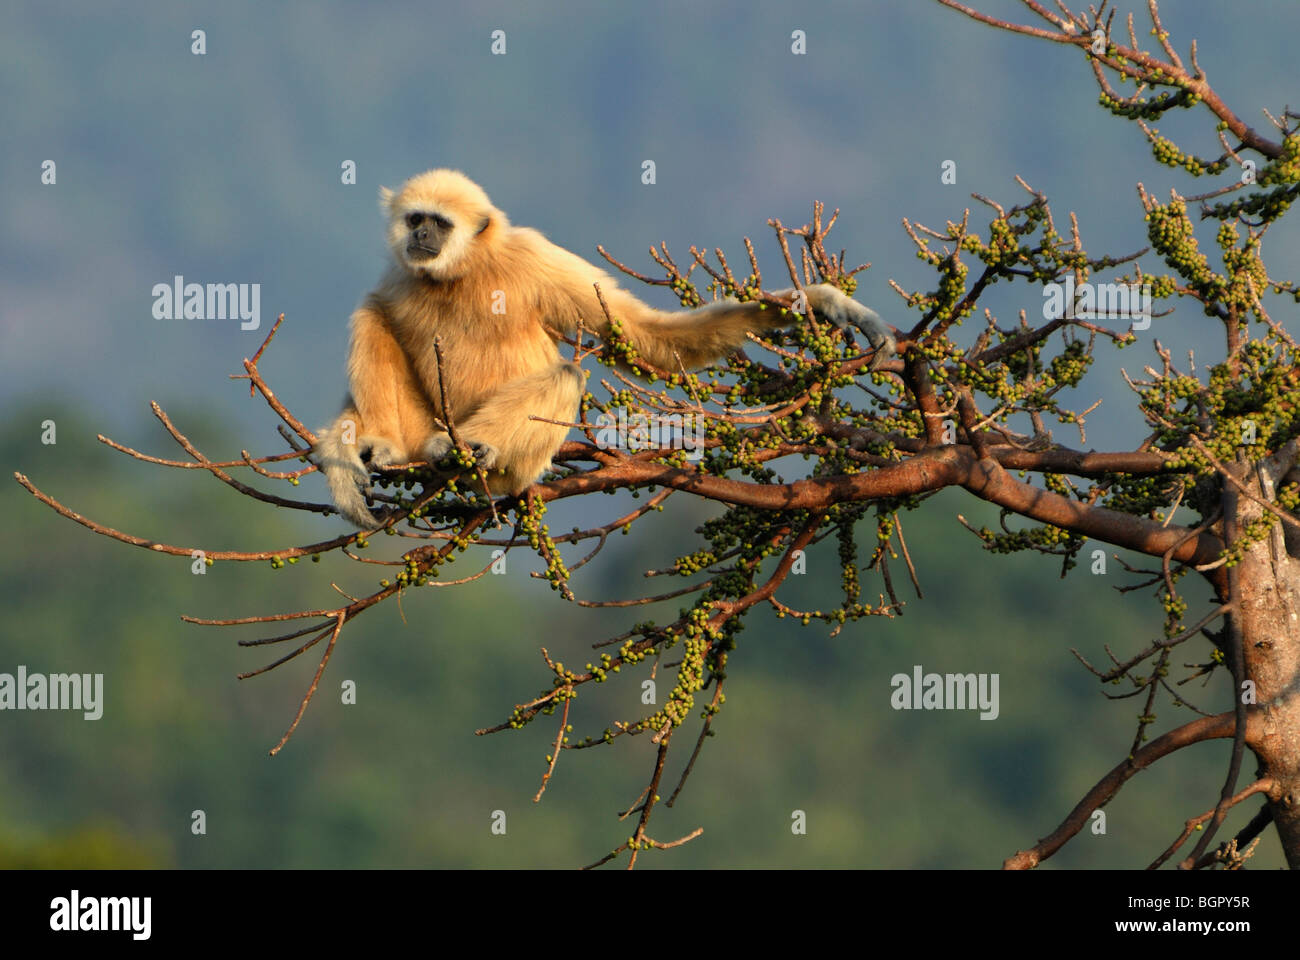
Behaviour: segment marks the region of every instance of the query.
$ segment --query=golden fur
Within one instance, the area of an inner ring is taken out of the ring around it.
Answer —
[[[478,185],[456,170],[433,170],[409,179],[397,192],[380,191],[394,265],[352,316],[348,372],[351,391],[341,415],[322,435],[314,451],[342,514],[365,529],[377,525],[362,496],[371,468],[421,459],[439,460],[451,444],[433,418],[444,419],[433,340],[441,338],[446,399],[459,437],[473,448],[489,475],[492,493],[519,493],[545,472],[568,429],[528,418],[532,415],[572,422],[584,389],[585,372],[559,354],[557,339],[582,328],[606,337],[609,324],[594,292],[597,283],[625,337],[652,365],[671,370],[701,367],[745,343],[747,333],[784,325],[790,320],[750,302],[722,301],[689,311],[660,311],[641,302],[602,270],[550,242],[536,230],[512,226]],[[808,299],[820,317],[861,328],[882,352],[893,347],[892,335],[875,314],[828,284],[808,287]]]

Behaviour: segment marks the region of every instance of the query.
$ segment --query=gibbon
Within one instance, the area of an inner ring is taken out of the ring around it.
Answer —
[[[416,175],[395,192],[383,187],[380,193],[393,263],[384,278],[352,315],[348,375],[351,389],[342,413],[320,436],[313,452],[341,515],[366,530],[381,523],[365,503],[371,470],[416,460],[440,461],[451,448],[442,402],[444,390],[455,429],[488,474],[490,494],[520,493],[546,471],[568,428],[528,417],[570,422],[576,417],[587,373],[559,354],[558,339],[581,328],[608,337],[610,325],[594,291],[597,283],[623,335],[650,364],[672,371],[702,367],[746,343],[746,334],[784,327],[793,318],[730,299],[683,312],[654,310],[620,287],[611,275],[550,242],[535,229],[514,227],[477,184],[458,171],[439,169]],[[894,337],[877,315],[828,283],[805,289],[815,314],[844,330],[849,324],[864,332],[880,357],[893,353]],[[440,384],[434,337],[440,338],[445,383]]]

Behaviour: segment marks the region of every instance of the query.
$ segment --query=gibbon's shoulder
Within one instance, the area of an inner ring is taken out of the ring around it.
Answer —
[[[540,231],[531,227],[511,227],[503,237],[499,249],[505,264],[519,263],[536,267],[553,279],[562,277],[582,285],[584,294],[593,282],[598,282],[607,290],[616,285],[614,279],[589,261],[550,240]]]
[[[562,276],[580,279],[587,283],[598,278],[600,271],[590,263],[551,241],[540,231],[531,227],[511,226],[497,233],[484,250],[493,272],[502,272],[521,280],[544,281]]]

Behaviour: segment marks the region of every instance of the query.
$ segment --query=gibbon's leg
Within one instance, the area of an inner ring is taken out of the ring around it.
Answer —
[[[728,299],[690,310],[671,312],[654,310],[623,289],[606,292],[611,313],[640,355],[659,368],[676,372],[679,362],[688,369],[699,368],[746,344],[747,335],[790,325],[794,319],[772,308],[760,311],[759,304]],[[852,327],[864,333],[877,353],[871,364],[873,369],[894,353],[895,338],[878,314],[829,283],[806,286],[805,292],[816,316],[844,331]],[[598,333],[606,333],[604,316],[593,296],[590,304],[581,305],[585,321],[597,323]],[[776,296],[794,298],[798,290],[774,291]]]
[[[315,448],[321,470],[325,474],[335,504],[348,520],[369,530],[378,522],[366,504],[364,492],[369,486],[370,470],[413,459],[413,452],[435,428],[430,404],[420,389],[403,350],[388,329],[380,312],[366,305],[354,312],[348,368],[351,392],[343,412],[321,436]]]
[[[565,426],[529,419],[530,415],[571,423],[576,417],[587,374],[579,365],[558,358],[552,366],[504,384],[465,419],[454,423],[463,442],[475,448],[475,456],[486,470],[504,470],[504,477],[488,476],[492,495],[521,492],[545,471],[570,428]],[[439,431],[427,441],[423,452],[428,461],[437,462],[450,449],[451,441],[447,433]]]
[[[358,453],[364,460],[368,450],[371,466],[386,466],[414,458],[423,440],[436,429],[431,401],[419,384],[407,355],[393,335],[382,314],[374,307],[364,306],[353,314],[348,369],[352,400],[360,420],[357,432]]]

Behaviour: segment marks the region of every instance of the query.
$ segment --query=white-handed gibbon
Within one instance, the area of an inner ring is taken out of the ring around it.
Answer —
[[[579,365],[561,357],[557,342],[581,329],[608,337],[610,324],[596,296],[596,283],[625,339],[653,366],[672,371],[702,367],[745,344],[748,335],[789,325],[792,318],[753,303],[723,300],[693,310],[661,311],[641,302],[604,271],[552,243],[536,230],[512,226],[479,186],[456,170],[432,170],[409,179],[398,191],[380,190],[393,265],[352,316],[348,373],[351,391],[341,415],[321,434],[312,454],[326,477],[336,506],[349,521],[370,530],[379,523],[365,503],[371,469],[418,460],[440,461],[452,447],[442,405],[444,392],[457,433],[489,475],[490,493],[520,493],[547,469],[568,428],[529,417],[573,422],[587,377]],[[875,313],[827,283],[805,289],[815,315],[845,330],[850,324],[863,332],[881,357],[893,353],[895,337]],[[440,384],[434,337],[441,341],[444,383]]]

